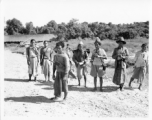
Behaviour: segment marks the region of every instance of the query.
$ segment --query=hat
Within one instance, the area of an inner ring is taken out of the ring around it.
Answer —
[[[83,42],[81,41],[80,40],[79,44],[83,45]]]
[[[60,41],[56,43],[56,48],[58,46],[62,46],[63,49],[65,45],[63,41]]]
[[[116,41],[117,43],[122,42],[123,44],[127,44],[126,43],[123,37],[120,37],[119,40]]]
[[[148,45],[148,43],[144,43],[140,46],[143,47],[149,46]]]
[[[100,45],[101,45],[101,41],[98,36],[97,38],[96,36],[96,42],[95,40],[94,44],[97,43]]]

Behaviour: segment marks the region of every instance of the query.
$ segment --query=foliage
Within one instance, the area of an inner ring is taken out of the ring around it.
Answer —
[[[12,20],[9,20],[6,22],[6,28],[4,29],[6,31],[4,32],[5,34],[7,33],[8,35],[15,35],[16,33],[19,33],[19,34],[22,33],[23,27],[22,23],[18,20],[14,18]],[[6,32],[6,33],[5,32]]]
[[[58,36],[57,39],[58,40],[62,39],[63,38],[66,40],[80,38],[84,39],[85,38],[91,38],[98,37],[102,40],[106,39],[115,40],[120,36],[122,36],[126,39],[134,39],[139,37],[148,38],[149,38],[149,21],[143,22],[136,22],[129,24],[112,24],[111,22],[107,24],[105,23],[97,22],[89,23],[87,22],[79,23],[77,19],[71,19],[67,24],[65,23],[58,24],[53,20],[49,21],[46,25],[39,27],[34,27],[33,23],[31,22],[26,23],[25,27],[23,27],[22,23],[18,20],[14,18],[15,19],[9,20],[5,23],[8,25],[4,28],[4,34],[7,35],[26,34],[54,34]]]

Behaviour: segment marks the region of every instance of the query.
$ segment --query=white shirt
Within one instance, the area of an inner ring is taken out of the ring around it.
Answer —
[[[148,52],[146,52],[138,51],[135,56],[134,60],[135,62],[135,66],[137,67],[141,67],[146,66],[146,63],[148,63]]]
[[[94,65],[102,65],[104,61],[104,59],[96,57],[94,57],[93,64]],[[104,56],[107,57],[105,50],[100,48],[97,54],[100,56]],[[92,55],[96,54],[96,49],[95,49],[92,54]]]

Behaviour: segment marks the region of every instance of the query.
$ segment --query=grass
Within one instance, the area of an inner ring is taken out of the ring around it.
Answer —
[[[140,38],[136,39],[132,39],[130,40],[131,39],[126,40],[127,44],[125,46],[128,48],[130,55],[134,55],[135,52],[139,50],[140,50],[141,46],[141,44],[149,41],[148,39],[144,38]],[[12,40],[13,42],[14,40],[15,39],[21,39],[18,41],[25,41],[29,40],[33,38],[39,41],[40,40],[49,40],[54,37],[51,36],[53,35],[48,35],[49,34],[45,35],[30,35],[26,36],[28,35],[12,36],[5,36],[5,40],[8,39]],[[101,43],[102,43],[101,47],[105,50],[108,56],[111,57],[112,55],[113,50],[117,47],[117,43],[113,40],[111,40],[105,39],[107,40],[102,40]],[[94,46],[94,40],[93,40],[89,38],[88,39],[84,39],[82,40],[84,44],[84,49],[89,48],[91,51],[92,52],[95,47]],[[72,39],[65,43],[67,44],[71,45],[70,46],[73,50],[77,48],[77,46],[80,41],[80,39]],[[23,51],[24,47],[17,47],[17,45],[15,44],[7,44],[8,49],[10,47],[14,47],[20,51],[20,50]],[[48,45],[52,48],[54,48],[56,43],[56,41],[53,41]],[[41,42],[37,43],[39,46],[43,46],[43,44],[44,43]]]
[[[36,35],[8,35],[4,36],[4,42],[8,42],[15,41],[13,42],[18,41],[22,41],[23,42],[28,41],[28,43],[31,39],[35,39],[37,41],[42,41],[51,39],[55,38],[55,35],[51,34],[40,34]]]

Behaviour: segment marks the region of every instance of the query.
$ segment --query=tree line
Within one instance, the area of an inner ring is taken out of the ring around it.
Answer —
[[[149,21],[143,22],[136,22],[128,24],[112,24],[111,22],[107,24],[105,23],[99,22],[95,22],[91,23],[85,22],[79,23],[77,19],[72,19],[66,24],[62,22],[61,24],[57,24],[54,20],[49,21],[46,25],[39,27],[35,27],[32,22],[27,22],[24,28],[23,24],[20,21],[15,18],[6,21],[6,25],[4,29],[4,34],[7,35],[17,35],[22,34],[26,35],[41,34],[54,34],[58,36],[57,39],[59,39],[63,38],[66,40],[80,38],[84,39],[85,38],[99,37],[101,40],[105,39],[109,39],[114,40],[118,38],[120,36],[124,37],[126,39],[133,39],[138,37],[142,37],[149,38]]]

